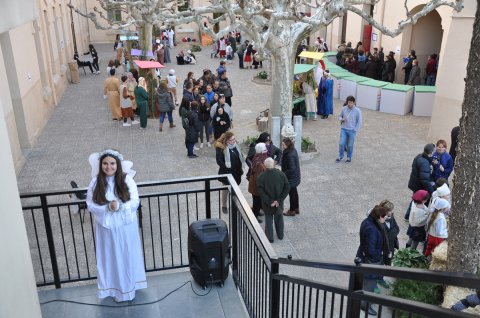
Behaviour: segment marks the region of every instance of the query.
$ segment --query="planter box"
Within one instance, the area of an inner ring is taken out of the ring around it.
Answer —
[[[356,105],[362,108],[370,109],[378,111],[380,107],[381,93],[382,88],[390,83],[376,80],[370,80],[368,81],[360,82],[357,86],[357,90]]]
[[[415,86],[415,90],[413,108],[413,116],[431,116],[436,92],[436,86]]]
[[[397,84],[388,84],[382,88],[381,94],[380,107],[380,111],[382,112],[400,115],[405,115],[412,111],[413,104],[414,86],[405,85]]]
[[[367,78],[350,73],[350,76],[346,76],[340,79],[340,91],[339,98],[342,100],[346,100],[347,96],[352,96],[356,98],[357,92],[357,84],[361,82],[364,82],[369,80],[369,78]]]

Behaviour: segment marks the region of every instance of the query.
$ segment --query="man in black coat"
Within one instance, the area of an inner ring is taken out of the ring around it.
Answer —
[[[412,163],[412,167],[410,176],[408,184],[408,188],[414,193],[419,190],[424,190],[428,191],[430,195],[434,192],[434,183],[431,179],[431,159],[435,150],[435,144],[426,144],[423,153],[417,155],[414,159]],[[410,203],[404,218],[408,221],[410,213],[411,204]]]

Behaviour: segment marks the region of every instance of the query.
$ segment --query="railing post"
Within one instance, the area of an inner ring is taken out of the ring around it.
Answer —
[[[270,317],[273,318],[278,318],[280,315],[280,282],[278,279],[274,279],[274,276],[278,274],[279,272],[279,264],[273,260],[270,261],[272,261],[271,265],[270,286]]]
[[[58,289],[61,288],[60,279],[57,261],[51,224],[49,213],[46,196],[44,195],[40,195],[42,209],[48,245],[51,262],[52,268],[55,287]]]
[[[238,220],[238,210],[236,204],[233,204],[232,208],[231,225],[232,232],[231,235],[231,251],[232,271],[232,275],[234,279],[235,284],[237,284],[238,270],[238,232],[239,234],[238,227],[237,229],[239,223]]]
[[[207,219],[211,219],[211,187],[210,180],[205,180],[205,205],[206,217]],[[220,192],[219,193],[221,196]]]
[[[361,301],[352,298],[352,294],[356,291],[363,289],[363,273],[350,272],[348,293],[347,308],[346,317],[360,317]],[[356,257],[355,262],[356,266],[361,266],[361,261]]]

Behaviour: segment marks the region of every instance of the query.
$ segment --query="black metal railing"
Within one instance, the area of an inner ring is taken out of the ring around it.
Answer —
[[[363,276],[370,274],[472,288],[480,287],[480,279],[474,275],[462,273],[453,273],[379,266],[318,262],[278,257],[257,221],[250,207],[233,178],[228,175],[229,187],[216,182],[223,176],[213,176],[143,183],[138,184],[141,201],[139,212],[139,222],[146,271],[160,271],[188,266],[187,242],[188,228],[192,221],[213,218],[222,218],[228,223],[232,249],[231,254],[233,279],[238,288],[250,317],[354,317],[369,316],[361,310],[361,303],[377,304],[378,317],[395,317],[401,312],[406,317],[472,317],[467,314],[454,312],[431,305],[363,291]],[[54,286],[59,289],[63,284],[95,279],[96,273],[94,222],[85,211],[74,212],[79,208],[83,208],[85,202],[81,200],[72,202],[68,195],[85,192],[86,188],[77,190],[22,194],[21,196],[37,286]],[[331,285],[313,278],[326,277],[318,274],[325,270],[344,273],[346,283],[342,286]],[[222,214],[220,206],[220,191],[229,190],[229,214]]]

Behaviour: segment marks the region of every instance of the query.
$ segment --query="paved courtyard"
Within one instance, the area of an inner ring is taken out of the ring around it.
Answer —
[[[335,100],[334,116],[326,120],[303,121],[303,133],[316,142],[318,153],[301,161],[302,182],[299,187],[300,205],[300,215],[285,218],[285,239],[281,241],[276,240],[273,246],[279,255],[314,260],[352,262],[358,245],[358,228],[370,207],[384,199],[390,199],[395,205],[396,216],[401,229],[401,242],[405,241],[406,224],[401,221],[411,193],[407,186],[411,162],[414,156],[423,150],[428,131],[430,118],[391,115],[363,109],[364,123],[357,136],[352,164],[334,163],[338,150],[338,140],[340,127],[336,119],[343,101]],[[184,143],[184,132],[178,119],[178,111],[173,115],[178,127],[158,132],[158,120],[149,119],[147,130],[140,130],[139,126],[123,127],[121,123],[112,121],[107,103],[103,98],[103,85],[107,61],[114,56],[113,45],[98,45],[97,49],[101,60],[101,75],[80,74],[81,83],[69,85],[33,149],[25,154],[26,162],[18,178],[18,186],[21,193],[36,191],[70,188],[70,180],[74,180],[82,187],[86,187],[90,180],[89,155],[108,147],[119,149],[126,159],[133,161],[137,182],[217,174],[214,148],[205,148],[197,152],[200,157],[196,159],[187,158]],[[233,87],[234,130],[238,141],[260,133],[256,130],[255,119],[261,110],[269,108],[270,86],[254,84],[251,79],[260,70],[240,70],[237,57],[228,68],[228,75]],[[216,69],[220,60],[210,58],[209,47],[197,54],[198,65],[189,66],[167,64],[161,75],[166,76],[170,68],[175,69],[180,83],[177,96],[181,97],[181,87],[188,71],[193,71],[196,78],[200,77],[204,68]],[[324,281],[343,285],[347,283],[343,276],[324,275]],[[247,191],[247,183],[244,178],[241,187],[246,198],[251,202],[251,197]],[[178,48],[170,52],[173,61]]]

